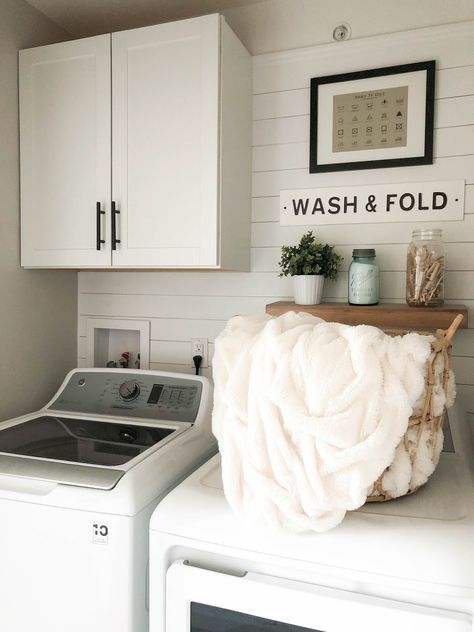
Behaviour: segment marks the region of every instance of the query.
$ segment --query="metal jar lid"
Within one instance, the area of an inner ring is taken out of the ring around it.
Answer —
[[[412,239],[416,240],[431,239],[429,240],[436,239],[442,239],[442,229],[417,229],[412,231]]]
[[[352,257],[375,257],[376,253],[375,249],[353,249]]]

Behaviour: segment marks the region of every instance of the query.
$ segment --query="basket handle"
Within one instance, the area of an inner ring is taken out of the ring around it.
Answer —
[[[464,317],[463,314],[458,314],[453,321],[445,333],[445,339],[446,339],[449,344],[461,323]]]

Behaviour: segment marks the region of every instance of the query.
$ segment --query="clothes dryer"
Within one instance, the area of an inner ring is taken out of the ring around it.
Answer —
[[[329,632],[473,632],[474,590],[474,511],[473,454],[466,416],[456,405],[449,414],[454,446],[443,453],[437,470],[427,485],[411,496],[384,503],[372,503],[348,514],[339,526],[325,533],[288,534],[256,528],[244,523],[233,514],[224,497],[218,455],[202,466],[165,498],[155,511],[150,522],[151,608],[151,632]]]

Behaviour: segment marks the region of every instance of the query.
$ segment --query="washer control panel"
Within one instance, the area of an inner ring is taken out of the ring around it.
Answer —
[[[191,376],[171,376],[148,372],[134,373],[111,371],[84,371],[74,372],[68,381],[48,409],[80,413],[133,417],[169,421],[179,421],[193,423],[197,417],[202,395],[202,383]]]

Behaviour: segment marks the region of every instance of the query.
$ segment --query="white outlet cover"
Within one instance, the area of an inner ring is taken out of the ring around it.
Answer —
[[[192,358],[196,355],[202,355],[203,359],[201,366],[202,369],[208,367],[208,338],[191,338],[191,353],[190,360],[193,367],[194,365]],[[199,352],[198,345],[202,345],[202,353]]]

